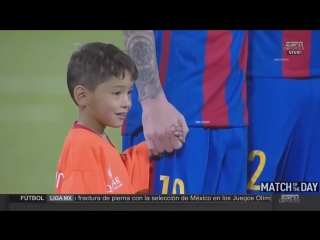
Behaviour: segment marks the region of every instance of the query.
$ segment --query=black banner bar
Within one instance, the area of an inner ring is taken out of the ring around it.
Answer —
[[[0,195],[0,211],[8,211],[9,207],[8,200],[8,198],[9,200],[8,195]]]
[[[214,203],[214,202],[205,204],[201,203],[174,203],[170,202],[166,203],[162,203],[156,202],[157,203],[148,204],[140,202],[132,203],[115,203],[117,202],[109,204],[103,203],[96,203],[92,204],[88,203],[72,203],[74,204],[66,203],[48,203],[44,204],[32,203],[24,204],[26,203],[13,203],[9,204],[9,211],[207,211],[272,211],[272,203],[248,203],[250,202],[242,203]]]
[[[202,195],[27,195],[37,197],[21,197],[26,195],[5,195],[6,199],[10,200],[8,208],[9,211],[172,211],[249,211],[320,211],[320,194],[314,195],[308,195],[284,194],[282,195],[272,195],[272,197],[265,195],[203,195],[210,197],[214,198],[209,201],[200,198]],[[43,202],[45,196],[47,204],[37,204]],[[230,199],[222,198],[222,196],[229,196]],[[191,199],[186,199],[186,197],[195,196]],[[134,200],[133,197],[141,197]],[[157,199],[160,196],[163,200]],[[123,199],[117,197],[127,197]],[[151,199],[143,199],[147,197]],[[175,199],[168,199],[175,197]],[[156,197],[153,199],[150,197]]]

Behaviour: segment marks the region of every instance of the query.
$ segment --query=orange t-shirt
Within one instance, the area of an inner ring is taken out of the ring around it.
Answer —
[[[126,150],[123,154],[120,154],[114,146],[108,143],[98,134],[75,123],[75,127],[69,133],[65,141],[60,158],[56,175],[56,194],[126,194],[147,193],[149,188],[149,153],[145,142],[139,144]]]

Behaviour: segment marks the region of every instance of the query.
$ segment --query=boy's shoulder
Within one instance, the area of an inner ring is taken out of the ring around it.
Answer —
[[[71,140],[75,141],[79,143],[84,143],[88,144],[88,143],[93,141],[93,144],[97,144],[96,143],[101,141],[103,139],[97,134],[92,132],[85,129],[77,128],[70,130],[67,136]]]
[[[98,135],[86,130],[82,129],[71,129],[66,137],[64,147],[71,147],[75,150],[76,149],[82,150],[87,149],[96,149],[100,148],[102,143],[103,143],[103,139]]]
[[[99,170],[100,155],[102,148],[101,137],[97,135],[83,129],[71,129],[68,134],[66,138],[63,146],[62,153],[60,158],[60,162],[65,168],[69,168],[70,172],[73,171],[95,171]]]

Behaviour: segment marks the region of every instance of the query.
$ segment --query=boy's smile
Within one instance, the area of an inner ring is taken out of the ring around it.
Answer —
[[[122,112],[120,113],[116,113],[117,117],[118,115],[120,119],[123,120],[127,117],[126,116],[127,112]]]

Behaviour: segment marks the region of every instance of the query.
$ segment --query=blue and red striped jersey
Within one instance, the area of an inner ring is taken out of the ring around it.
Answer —
[[[248,35],[246,30],[158,30],[154,31],[156,44],[156,50],[160,79],[166,96],[169,102],[175,106],[185,117],[189,127],[238,127],[247,125],[246,91],[245,80],[248,45]],[[142,112],[141,106],[138,100],[137,88],[134,88],[132,95],[132,107],[127,116],[123,130],[123,134],[131,134],[143,125],[141,120]]]
[[[320,76],[320,30],[249,30],[249,38],[247,74],[251,76],[270,77],[297,78],[303,78],[316,77]]]

